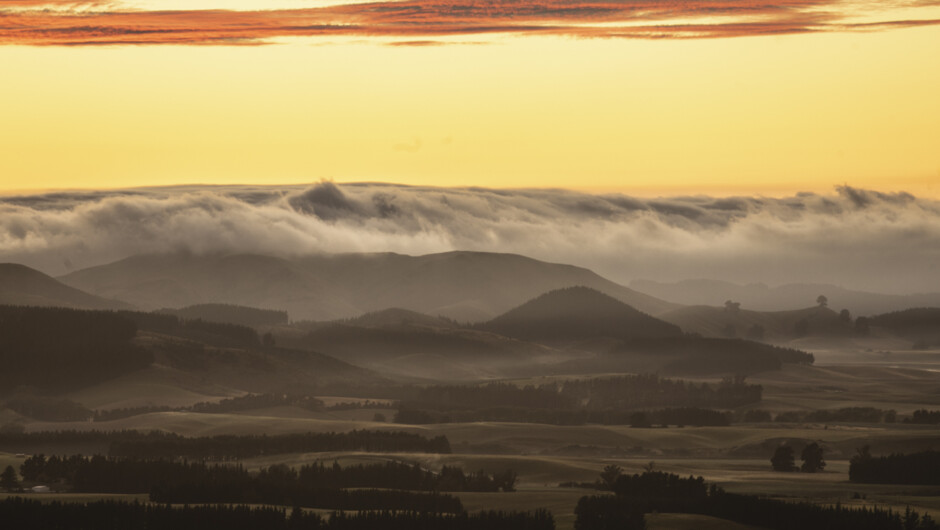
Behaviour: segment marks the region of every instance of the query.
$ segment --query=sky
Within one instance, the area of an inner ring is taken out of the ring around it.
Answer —
[[[940,67],[940,1],[731,0],[523,0],[519,1],[415,0],[367,2],[356,0],[1,0],[0,11],[0,194],[15,195],[46,190],[102,189],[193,184],[288,184],[382,182],[416,186],[509,188],[558,188],[646,197],[688,195],[790,197],[801,191],[830,194],[838,186],[940,199]]]
[[[459,249],[510,252],[584,266],[622,283],[641,278],[666,281],[705,277],[741,282],[823,282],[882,292],[936,292],[940,276],[940,0],[506,0],[0,0],[0,261],[17,261],[55,275],[145,252],[254,252],[278,255],[317,252],[396,252],[419,254]]]

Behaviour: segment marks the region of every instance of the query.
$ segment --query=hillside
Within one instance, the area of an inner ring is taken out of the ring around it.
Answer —
[[[916,308],[873,316],[869,319],[869,325],[873,328],[881,328],[897,336],[921,342],[924,347],[930,344],[940,344],[940,307]]]
[[[790,311],[762,312],[722,307],[702,306],[690,306],[673,310],[660,315],[661,319],[679,326],[688,333],[696,333],[706,337],[745,338],[756,340],[782,340],[805,336],[841,336],[852,335],[854,328],[852,322],[843,321],[838,313],[826,307],[819,306]]]
[[[606,294],[584,286],[578,286],[556,290],[546,293],[479,326],[488,331],[523,340],[548,341],[568,341],[599,338],[603,337],[622,340],[628,340],[636,338],[678,336],[682,331],[676,326],[652,317]]]
[[[320,352],[353,364],[386,373],[393,373],[403,376],[443,380],[472,379],[502,375],[522,366],[529,366],[537,359],[548,359],[558,353],[540,345],[512,339],[484,331],[457,327],[453,325],[429,325],[412,317],[398,322],[385,317],[408,315],[398,310],[390,312],[371,313],[357,319],[339,322],[317,324],[307,334],[299,336],[295,333],[277,334],[278,343],[294,348]],[[449,322],[423,316],[433,324]]]
[[[607,280],[588,270],[570,265],[547,263],[517,255],[476,252],[450,252],[421,256],[409,256],[391,253],[320,255],[289,259],[247,254],[200,256],[189,254],[137,256],[106,265],[81,270],[62,277],[63,283],[103,296],[129,301],[146,310],[210,303],[232,304],[286,311],[296,320],[330,320],[353,317],[391,307],[397,307],[434,316],[444,316],[464,322],[485,321],[550,290],[577,285],[592,287],[649,314],[658,314],[676,306]]]
[[[758,311],[780,311],[803,307],[812,303],[821,294],[828,298],[830,307],[836,310],[847,309],[855,316],[864,316],[906,309],[911,307],[940,306],[940,293],[906,294],[885,294],[853,290],[830,284],[812,284],[794,283],[771,287],[760,282],[744,285],[724,281],[705,279],[690,279],[671,283],[646,280],[635,280],[630,283],[630,287],[653,296],[679,304],[718,306],[729,300],[738,301],[743,309]]]
[[[130,304],[98,297],[69,286],[43,273],[20,264],[10,263],[1,263],[0,268],[0,304],[43,307],[60,307],[80,309],[131,309]]]

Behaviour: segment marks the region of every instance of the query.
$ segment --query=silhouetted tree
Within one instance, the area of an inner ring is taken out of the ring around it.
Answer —
[[[793,448],[788,445],[781,445],[775,450],[774,454],[770,460],[775,471],[786,472],[792,472],[797,470],[795,463],[795,457]]]
[[[850,324],[851,322],[851,314],[848,309],[842,309],[839,314],[840,321],[841,321],[846,324]]]
[[[651,426],[651,422],[646,414],[642,412],[635,412],[630,417],[630,426],[637,428],[646,428]]]
[[[828,304],[828,299],[827,297],[823,295],[819,295],[816,300],[817,304],[821,307],[826,307]]]
[[[862,336],[868,336],[870,331],[870,322],[869,318],[865,317],[860,317],[856,319],[855,326],[855,331],[857,335]]]
[[[0,476],[0,487],[9,492],[15,491],[19,489],[19,481],[15,470],[12,466],[8,465]]]
[[[271,347],[275,346],[276,342],[274,337],[269,331],[262,336],[262,342],[263,346],[267,347]]]
[[[813,442],[805,447],[800,455],[803,462],[801,468],[802,471],[812,473],[821,471],[825,468],[826,464],[823,457],[823,450],[817,443]]]
[[[619,477],[622,475],[622,468],[614,464],[606,465],[604,469],[600,474],[600,477],[603,484],[609,489],[613,489],[614,485]]]
[[[733,314],[740,312],[740,302],[734,302],[730,299],[725,302],[724,306],[726,311]]]

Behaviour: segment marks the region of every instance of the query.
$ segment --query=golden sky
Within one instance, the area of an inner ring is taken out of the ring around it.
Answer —
[[[575,1],[545,0],[498,2],[414,0],[383,2],[301,0],[140,0],[111,2],[4,0],[0,12],[0,190],[121,187],[194,183],[273,183],[378,181],[445,186],[556,187],[636,193],[784,194],[799,190],[829,190],[840,184],[940,197],[940,2],[928,0],[869,2],[816,0]]]

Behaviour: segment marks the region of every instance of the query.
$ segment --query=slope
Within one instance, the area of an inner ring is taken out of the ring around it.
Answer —
[[[45,307],[62,307],[80,309],[129,309],[131,305],[115,300],[110,300],[89,294],[73,287],[68,286],[45,274],[20,264],[10,263],[1,263],[0,268],[0,304]]]
[[[602,337],[624,340],[639,338],[681,336],[679,327],[649,316],[614,298],[596,290],[581,285],[548,292],[478,327],[488,331],[523,340],[546,341],[566,341],[590,339]]]

